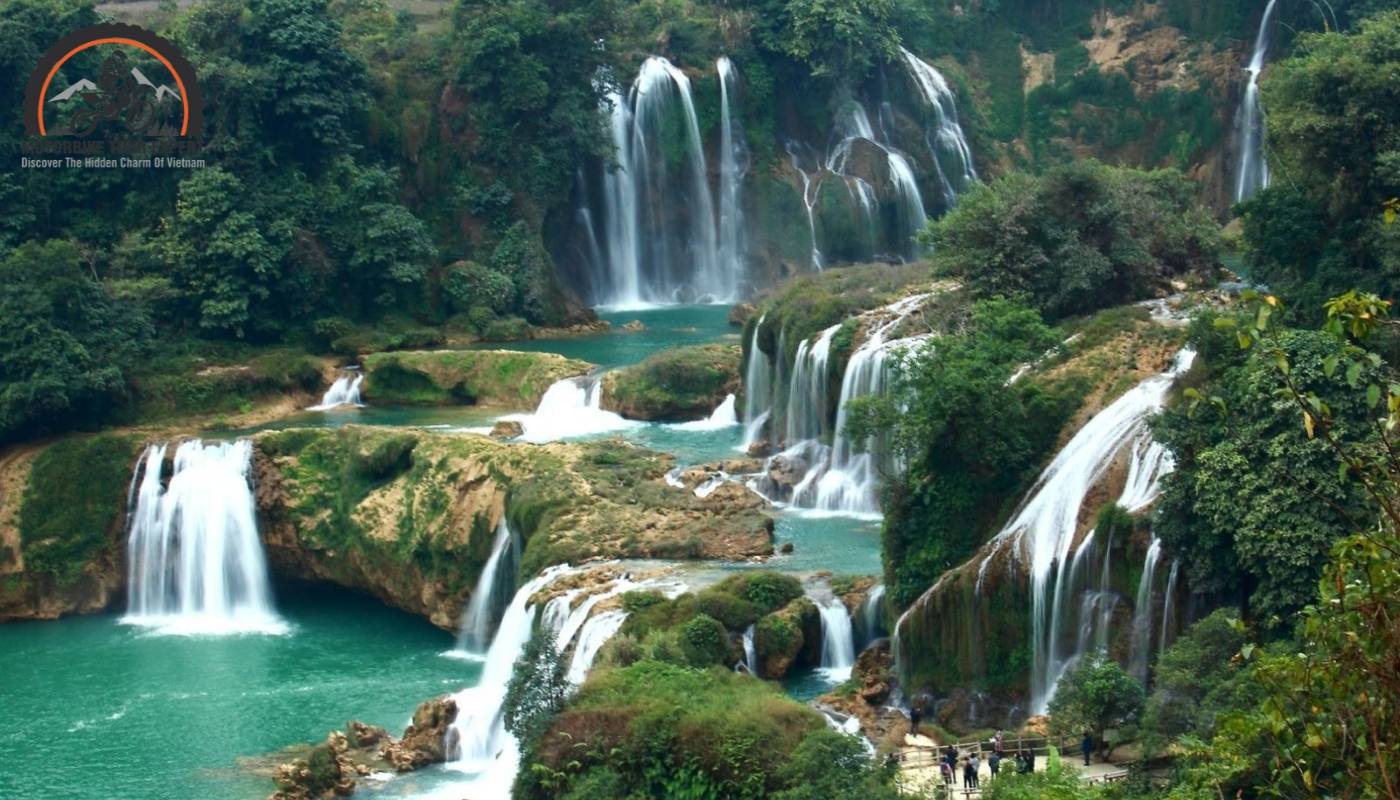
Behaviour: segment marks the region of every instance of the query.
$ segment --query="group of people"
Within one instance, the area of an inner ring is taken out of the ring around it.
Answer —
[[[980,757],[975,751],[967,757],[960,760],[958,750],[951,745],[944,749],[941,761],[941,770],[945,784],[952,786],[955,782],[957,773],[961,770],[964,789],[974,789],[980,787]],[[993,766],[994,774],[997,768]]]
[[[957,774],[961,772],[963,790],[980,789],[980,773],[981,761],[980,754],[975,751],[963,757],[955,746],[949,745],[942,750],[940,761],[940,768],[945,784],[951,787],[955,785]],[[1024,749],[1008,754],[1006,748],[1003,731],[997,731],[990,744],[992,752],[987,760],[990,773],[994,777],[998,775],[1003,767],[1014,768],[1006,762],[1013,762],[1015,771],[1022,774],[1034,773],[1036,758],[1034,751],[1030,749]]]

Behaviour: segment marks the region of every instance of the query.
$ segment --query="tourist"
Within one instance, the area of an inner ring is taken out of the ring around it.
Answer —
[[[972,764],[971,759],[965,759],[962,764],[963,778],[963,789],[974,789],[976,776],[975,769]]]
[[[991,776],[994,777],[998,775],[1002,756],[999,752],[994,751],[988,759],[988,763]]]
[[[910,724],[910,735],[918,735],[919,725],[921,717],[919,710],[917,706],[911,706],[909,714]]]
[[[1036,756],[1033,749],[1026,749],[1026,771],[1028,775],[1035,772],[1035,762]]]
[[[941,762],[941,771],[945,784],[951,787],[953,785],[954,775],[952,767],[946,759]]]
[[[1081,744],[1084,767],[1090,766],[1092,752],[1094,743],[1092,736],[1089,732],[1085,732]]]
[[[993,739],[993,748],[995,753],[1000,756],[1004,755],[1004,745],[1003,732],[998,729]]]
[[[980,770],[981,762],[978,754],[974,751],[969,760],[969,767],[971,775],[972,784],[972,788],[980,788]]]
[[[1017,752],[1016,757],[1019,774],[1027,774],[1032,770],[1032,765],[1028,758],[1027,752],[1024,750]]]

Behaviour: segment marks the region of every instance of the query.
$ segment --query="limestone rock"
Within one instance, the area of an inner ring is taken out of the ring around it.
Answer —
[[[451,697],[445,696],[423,702],[415,711],[412,721],[399,741],[387,744],[381,751],[381,755],[399,772],[409,772],[431,764],[446,762],[448,755],[445,744],[448,731],[457,714],[457,705]]]
[[[640,332],[645,330],[645,325],[639,320],[635,319],[620,326],[620,330],[624,332]]]
[[[495,423],[492,428],[489,435],[494,438],[501,439],[512,439],[521,436],[524,432],[522,424],[518,421],[512,420],[500,420]]]
[[[728,323],[732,326],[737,327],[743,327],[756,311],[754,304],[750,303],[738,303],[731,307],[728,319]]]

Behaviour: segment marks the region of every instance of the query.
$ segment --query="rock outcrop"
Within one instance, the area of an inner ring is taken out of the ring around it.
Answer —
[[[404,405],[482,405],[532,411],[550,385],[564,378],[586,375],[593,365],[551,353],[498,350],[437,350],[425,351],[375,353],[364,358],[365,381],[361,393],[369,403]]]
[[[727,395],[742,392],[742,379],[740,374],[741,350],[737,345],[711,344],[667,350],[653,355],[639,364],[609,372],[604,376],[602,406],[629,419],[672,422],[684,422],[708,417]]]

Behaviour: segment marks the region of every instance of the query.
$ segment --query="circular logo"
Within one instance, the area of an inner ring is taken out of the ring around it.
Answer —
[[[195,73],[176,46],[146,29],[126,24],[101,24],[83,28],[62,38],[46,51],[32,74],[25,94],[24,119],[28,134],[39,137],[108,138],[119,134],[147,138],[199,138],[203,129],[203,100]]]

